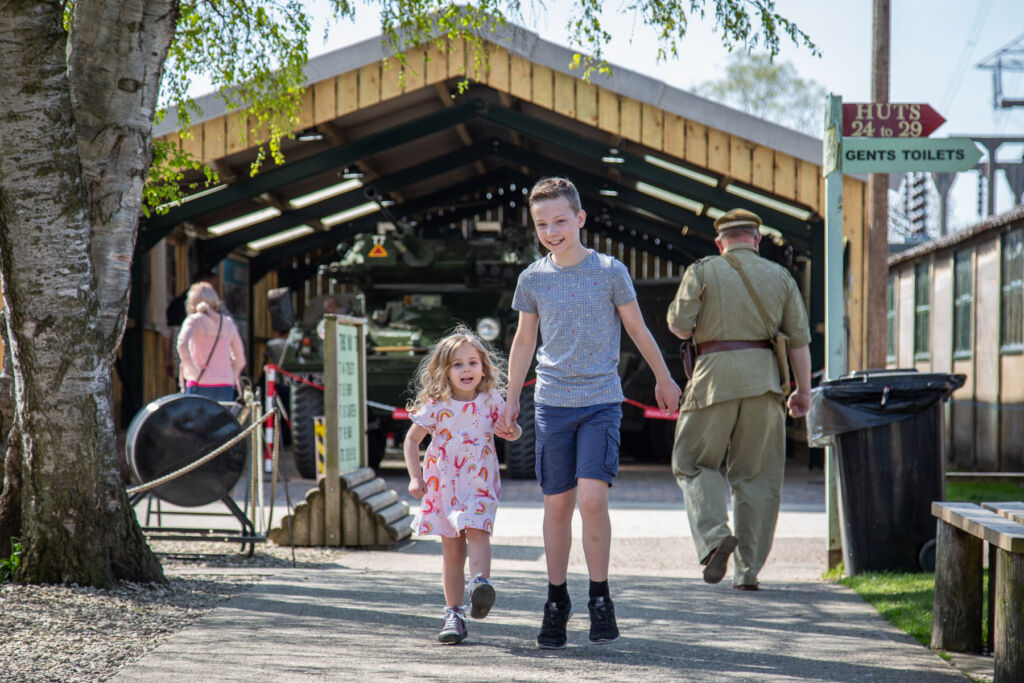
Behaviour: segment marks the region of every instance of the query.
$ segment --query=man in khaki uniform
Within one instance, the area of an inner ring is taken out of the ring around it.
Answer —
[[[719,583],[725,574],[729,556],[735,551],[733,587],[742,590],[757,590],[757,578],[772,544],[781,495],[785,456],[785,417],[778,365],[769,341],[779,329],[790,338],[789,358],[797,387],[787,400],[790,416],[804,416],[809,406],[810,378],[809,334],[806,313],[795,281],[783,267],[758,255],[760,217],[738,208],[715,220],[716,244],[723,255],[695,261],[685,272],[667,315],[670,330],[681,339],[693,338],[699,354],[683,396],[673,452],[673,471],[683,492],[692,533],[707,583]],[[735,257],[757,295],[771,326],[769,330],[741,276],[725,255]],[[732,491],[734,532],[730,531],[726,495],[726,479]],[[726,463],[726,478],[719,473],[723,459]]]

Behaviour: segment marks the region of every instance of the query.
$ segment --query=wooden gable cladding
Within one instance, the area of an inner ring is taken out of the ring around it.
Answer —
[[[480,63],[479,81],[494,89],[611,134],[749,186],[801,204],[823,214],[820,167],[771,148],[640,101],[533,62],[500,46],[488,44],[487,58]],[[434,44],[409,50],[404,68],[395,60],[372,63],[310,85],[304,95],[303,109],[297,130],[323,123],[419,89],[473,73],[476,57],[465,41],[454,41],[448,52]],[[255,122],[237,112],[193,126],[191,138],[180,138],[184,147],[205,163],[244,149]],[[177,141],[177,133],[164,138]]]

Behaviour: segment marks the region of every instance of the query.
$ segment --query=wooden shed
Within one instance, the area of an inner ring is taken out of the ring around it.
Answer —
[[[888,332],[888,366],[925,371],[963,373],[967,377],[965,385],[954,393],[947,407],[947,441],[945,448],[950,466],[967,471],[1024,472],[1024,205],[965,230],[889,257]]]
[[[764,250],[797,274],[812,321],[814,368],[823,367],[823,189],[820,140],[668,86],[649,76],[613,66],[613,73],[584,83],[570,68],[573,52],[511,24],[488,34],[488,65],[463,93],[457,84],[472,73],[473,56],[463,42],[409,50],[405,72],[388,57],[379,38],[316,57],[307,67],[308,82],[295,139],[284,141],[285,163],[250,176],[248,170],[257,153],[246,112],[229,111],[217,96],[203,97],[190,136],[182,136],[172,116],[157,127],[156,136],[176,141],[219,172],[222,184],[195,194],[140,225],[132,305],[120,368],[124,393],[122,419],[150,399],[174,390],[173,380],[164,374],[160,349],[166,303],[188,285],[189,273],[200,267],[219,266],[223,292],[248,338],[250,357],[259,359],[270,332],[266,291],[285,283],[308,298],[330,291],[331,284],[316,273],[319,265],[336,254],[335,246],[358,233],[376,231],[382,206],[425,231],[442,231],[469,220],[530,223],[521,192],[541,176],[566,174],[578,185],[588,217],[586,242],[623,259],[636,279],[677,278],[689,262],[714,252],[712,221],[724,211],[741,206],[762,215],[771,239],[763,242]],[[849,248],[851,344],[863,349],[864,283],[862,277],[865,187],[861,178],[844,179],[844,228]],[[664,311],[644,311],[651,324],[662,325]]]

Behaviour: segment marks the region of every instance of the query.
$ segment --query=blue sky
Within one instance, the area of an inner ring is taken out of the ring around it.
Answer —
[[[933,136],[966,135],[1024,136],[1024,109],[993,110],[991,73],[974,68],[979,61],[1024,33],[1024,0],[892,0],[890,101],[929,103],[948,120]],[[777,11],[798,24],[819,46],[823,55],[817,59],[806,49],[784,40],[779,58],[793,63],[804,78],[812,78],[848,102],[869,101],[871,54],[871,2],[867,0],[777,0]],[[693,19],[679,50],[679,59],[660,64],[656,63],[656,35],[622,9],[624,3],[608,1],[603,22],[613,37],[605,52],[609,61],[639,72],[655,74],[669,84],[687,90],[704,81],[720,78],[729,57],[709,20]],[[331,28],[329,42],[323,43],[323,20],[313,25],[311,51],[313,55],[352,44],[379,34],[378,18],[371,10],[360,11],[355,23],[342,21]],[[549,41],[567,45],[565,26],[572,2],[548,0],[546,11],[526,0],[523,24]],[[952,191],[953,227],[962,227],[979,220],[976,211],[977,175],[970,173],[961,175]],[[1024,73],[1003,74],[1004,95],[1024,99]],[[1009,188],[1002,179],[997,190],[998,211],[1012,207]],[[999,160],[1020,159],[1024,145],[1002,148]],[[323,0],[312,3],[322,17]]]

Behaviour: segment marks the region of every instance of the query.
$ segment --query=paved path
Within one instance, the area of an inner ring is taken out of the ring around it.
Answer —
[[[680,497],[666,467],[626,466],[612,494],[614,534],[611,585],[623,638],[615,644],[595,647],[587,639],[585,562],[578,542],[571,553],[569,586],[578,612],[570,623],[569,648],[557,652],[540,651],[534,645],[546,583],[536,484],[507,481],[493,544],[493,575],[499,601],[487,620],[469,622],[470,638],[458,647],[440,645],[433,641],[441,621],[440,544],[432,540],[407,541],[391,551],[349,551],[338,564],[322,569],[273,570],[251,590],[232,599],[119,674],[115,681],[220,680],[290,681],[325,680],[478,680],[809,681],[957,681],[965,678],[936,655],[881,619],[875,610],[846,588],[818,580],[825,567],[822,474],[790,465],[776,544],[761,577],[764,589],[755,593],[731,591],[729,578],[714,587],[702,583]],[[389,485],[402,493],[405,480],[400,470],[385,472]],[[292,481],[300,496],[311,484]]]

